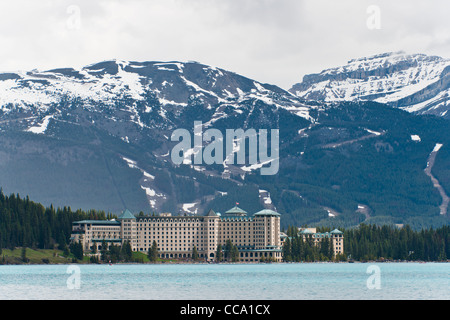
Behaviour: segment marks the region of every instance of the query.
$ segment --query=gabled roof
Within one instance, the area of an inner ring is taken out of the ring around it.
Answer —
[[[211,209],[206,216],[214,216],[212,217],[216,216],[220,216]]]
[[[337,229],[335,229],[329,233],[333,234],[343,234],[343,232]]]
[[[255,216],[259,215],[276,216],[280,216],[280,214],[272,210],[268,209],[264,209],[254,214]]]
[[[136,217],[127,209],[120,215],[119,215],[118,219],[120,220],[129,219],[136,219]]]

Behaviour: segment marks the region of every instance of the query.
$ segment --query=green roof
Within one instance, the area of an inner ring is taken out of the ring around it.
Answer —
[[[316,238],[323,238],[327,237],[328,238],[330,237],[330,233],[326,232],[324,233],[315,233],[314,236]]]
[[[258,215],[276,216],[280,216],[280,214],[272,210],[268,209],[264,209],[254,214],[255,216]]]
[[[335,229],[329,233],[333,234],[343,234],[343,232],[337,229]]]
[[[136,219],[136,217],[127,209],[120,215],[119,215],[118,219],[122,220],[127,219]]]
[[[225,212],[225,214],[230,215],[230,214],[233,215],[233,214],[238,215],[244,215],[248,213],[244,210],[236,206],[231,209]]]
[[[87,224],[104,225],[120,225],[120,222],[113,220],[83,220],[81,221],[76,221],[72,223],[75,224]]]

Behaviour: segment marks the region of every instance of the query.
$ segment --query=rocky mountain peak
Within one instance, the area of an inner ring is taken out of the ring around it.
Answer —
[[[329,102],[344,101],[356,101],[363,100],[380,102],[404,109],[408,111],[449,117],[448,111],[450,107],[449,94],[450,90],[449,83],[450,59],[422,54],[407,54],[403,52],[391,52],[349,60],[346,65],[324,70],[317,74],[306,75],[301,83],[295,84],[289,91],[302,98]]]

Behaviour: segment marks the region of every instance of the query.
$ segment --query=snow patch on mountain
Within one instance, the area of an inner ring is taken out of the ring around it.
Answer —
[[[121,157],[127,164],[129,168],[136,169],[140,170],[143,175],[142,179],[140,181],[141,185],[140,186],[145,192],[151,208],[156,210],[158,203],[167,199],[167,197],[165,194],[157,192],[152,186],[152,182],[155,180],[155,176],[151,174],[140,168],[137,164],[137,162],[131,159],[121,156]]]
[[[47,129],[48,125],[50,121],[53,117],[53,115],[47,115],[49,116],[45,116],[42,122],[36,126],[32,127],[31,127],[26,131],[31,132],[37,134],[44,134]]]
[[[443,144],[439,143],[437,143],[434,148],[433,151],[433,152],[437,152],[442,148]]]
[[[196,207],[200,204],[196,203],[184,203],[182,206],[182,210],[187,213],[192,214],[194,215],[198,213],[198,207]]]
[[[411,135],[411,140],[417,142],[421,142],[421,139],[419,135]]]

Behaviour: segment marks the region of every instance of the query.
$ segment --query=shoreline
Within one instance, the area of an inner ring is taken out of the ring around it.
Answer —
[[[277,262],[271,261],[257,262],[239,261],[235,262],[227,261],[217,262],[213,261],[209,262],[202,260],[195,261],[188,259],[160,259],[154,263],[147,260],[146,256],[133,256],[132,260],[128,261],[107,262],[99,261],[91,261],[89,255],[85,255],[82,260],[76,259],[72,255],[64,256],[62,251],[57,249],[37,249],[27,248],[25,258],[22,254],[21,248],[15,248],[14,250],[6,249],[2,249],[0,256],[0,266],[5,265],[96,265],[106,265],[110,264],[117,265],[227,265],[246,264],[250,265],[269,264],[346,264],[355,263],[359,264],[364,263],[449,263],[450,259],[444,260],[396,260],[383,258],[372,260],[355,260],[333,261],[285,261]]]
[[[222,262],[218,263],[202,262],[164,262],[152,263],[130,262],[104,263],[82,263],[78,262],[56,263],[11,263],[1,264],[0,262],[0,267],[5,266],[45,266],[68,265],[91,265],[104,266],[111,265],[109,266],[120,265],[189,265],[272,265],[295,264],[371,264],[375,263],[398,264],[421,264],[440,263],[444,264],[446,263],[450,263],[450,260],[444,261],[382,261],[372,260],[370,261],[355,261],[351,262],[347,261],[343,261],[335,262],[327,261],[281,262],[274,262],[270,263],[262,262]]]

